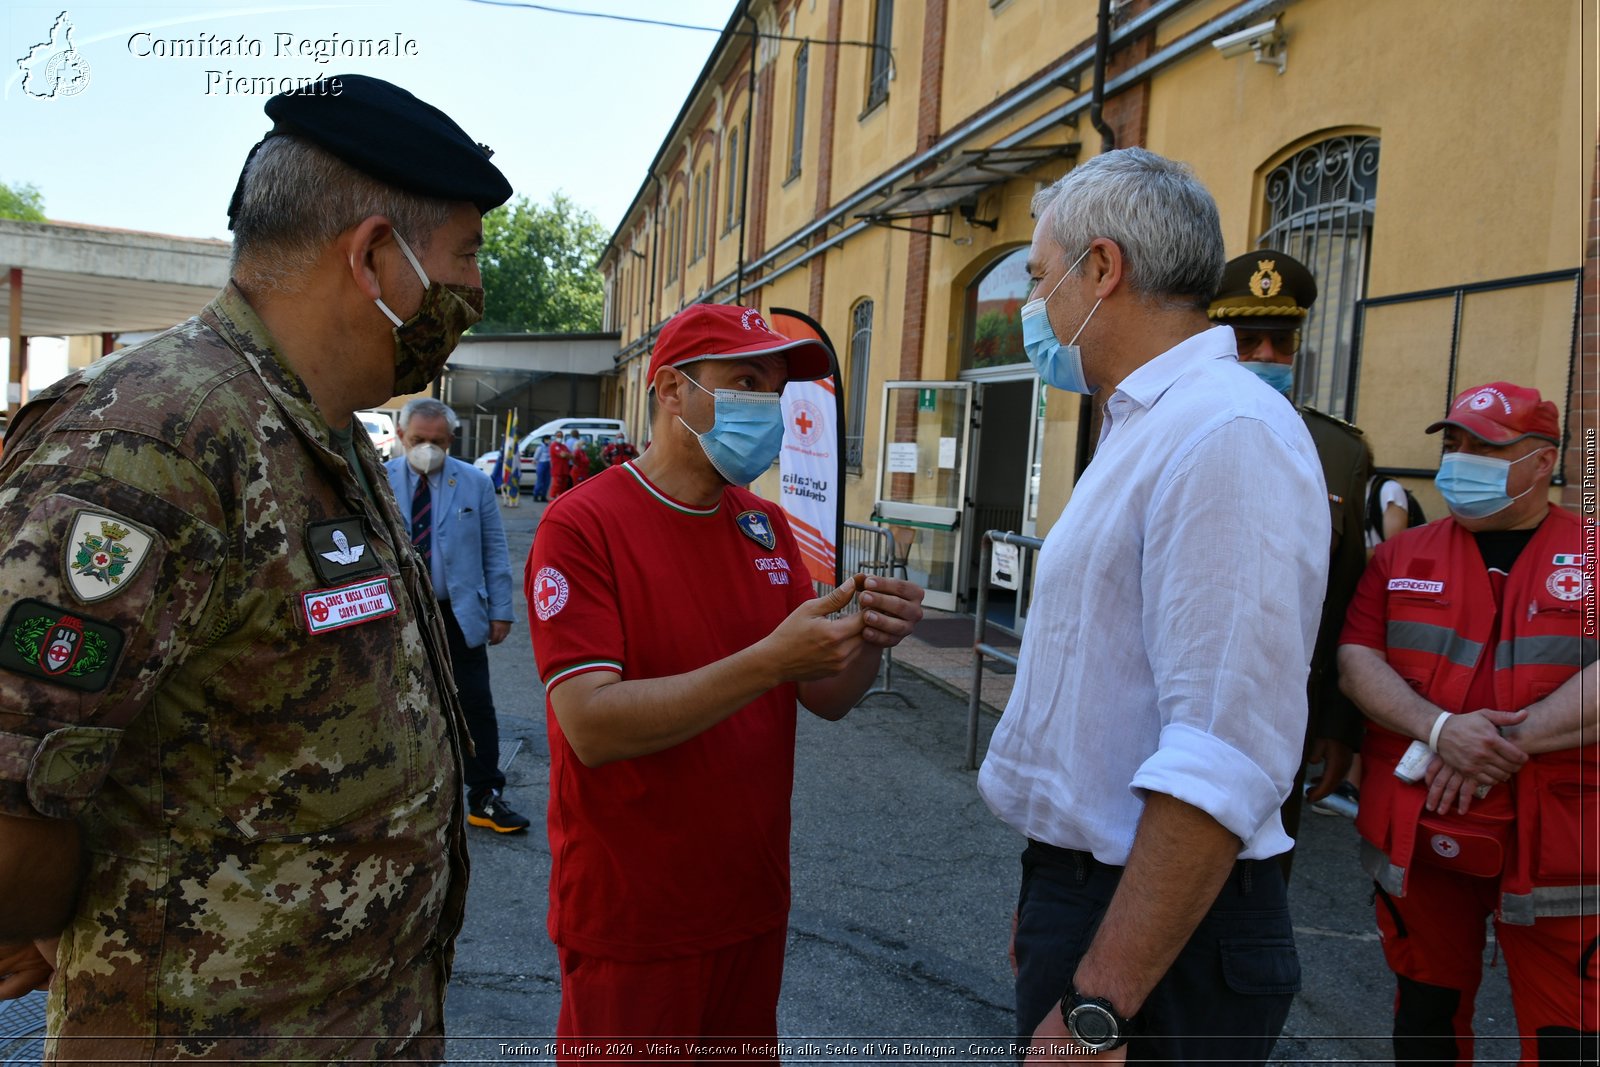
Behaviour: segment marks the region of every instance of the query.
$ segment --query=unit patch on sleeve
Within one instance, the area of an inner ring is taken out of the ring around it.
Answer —
[[[105,513],[83,510],[76,515],[67,540],[65,573],[72,593],[84,603],[92,603],[114,595],[139,570],[149,553],[154,538],[120,517]]]
[[[319,576],[326,585],[336,585],[351,579],[381,572],[382,564],[376,553],[371,551],[363,520],[358,516],[352,515],[308,524],[307,535],[312,561]]]
[[[770,551],[776,547],[776,537],[769,518],[765,513],[759,510],[746,510],[737,515],[736,524],[743,534],[762,547]]]
[[[98,692],[108,685],[125,642],[123,633],[109,624],[82,616],[41,601],[29,599],[18,602],[12,609],[0,633],[0,668],[86,692]]]

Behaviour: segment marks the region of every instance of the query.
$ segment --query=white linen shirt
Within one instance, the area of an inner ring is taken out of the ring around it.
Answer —
[[[1306,681],[1326,586],[1331,533],[1324,481],[1314,445],[1295,407],[1237,363],[1232,329],[1218,326],[1193,336],[1132,372],[1107,401],[1099,448],[1042,548],[1013,692],[980,772],[979,791],[998,817],[1030,838],[1091,853],[1104,864],[1126,865],[1147,791],[1161,792],[1205,811],[1242,840],[1241,859],[1264,859],[1292,848],[1278,815],[1302,756],[1307,717]]]

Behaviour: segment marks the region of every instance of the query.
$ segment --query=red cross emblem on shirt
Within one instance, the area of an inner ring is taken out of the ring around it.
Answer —
[[[325,622],[328,618],[330,613],[325,601],[318,600],[313,603],[311,607],[310,612],[314,620],[319,623]]]
[[[1582,577],[1569,573],[1560,576],[1556,583],[1563,593],[1576,594],[1581,591],[1583,584]]]
[[[566,579],[559,571],[551,567],[544,567],[535,575],[533,583],[533,601],[535,612],[541,621],[547,620],[560,611],[566,604],[569,594],[569,587]]]
[[[800,431],[802,436],[809,436],[812,428],[815,425],[805,412],[802,410],[795,419],[795,424]]]

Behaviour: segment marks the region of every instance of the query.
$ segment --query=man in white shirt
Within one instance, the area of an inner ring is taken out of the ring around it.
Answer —
[[[1318,455],[1299,415],[1276,392],[1238,365],[1232,332],[1205,317],[1225,261],[1216,204],[1187,168],[1141,149],[1124,149],[1083,163],[1035,199],[1036,230],[1028,266],[1037,299],[1023,308],[1025,347],[1047,384],[1106,397],[1098,451],[1040,552],[1036,588],[1014,691],[982,769],[978,786],[992,811],[1027,837],[1016,935],[1018,1034],[1029,1041],[1029,1061],[1084,1061],[1265,1062],[1300,981],[1281,870],[1270,858],[1292,847],[1277,814],[1298,766],[1306,724],[1306,681],[1326,580],[1330,523]]]

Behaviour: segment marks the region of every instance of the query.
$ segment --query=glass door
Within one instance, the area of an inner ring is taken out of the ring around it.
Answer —
[[[926,589],[924,603],[930,608],[958,611],[959,580],[965,553],[966,532],[962,525],[971,437],[973,385],[959,381],[890,381],[885,387],[876,499],[872,520],[890,529],[896,563],[902,565],[906,576]]]

